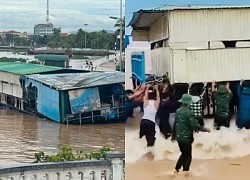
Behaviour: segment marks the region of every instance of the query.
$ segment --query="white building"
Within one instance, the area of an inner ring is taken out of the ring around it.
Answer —
[[[158,75],[162,75],[168,72],[172,83],[202,82],[205,81],[230,81],[244,79],[250,79],[250,30],[250,6],[219,6],[214,7],[173,7],[160,10],[141,10],[135,13],[130,23],[133,29],[132,34],[135,41],[147,41],[151,43],[150,61],[152,65],[152,72]]]
[[[34,35],[38,35],[42,36],[47,35],[53,35],[54,31],[53,32],[54,27],[53,29],[53,25],[52,23],[49,23],[45,24],[36,24],[34,27]]]

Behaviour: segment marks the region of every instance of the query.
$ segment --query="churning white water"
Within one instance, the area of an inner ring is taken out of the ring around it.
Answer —
[[[216,159],[238,157],[242,157],[250,154],[250,130],[243,129],[239,130],[238,129],[235,124],[235,121],[232,120],[230,128],[226,128],[222,127],[219,131],[213,129],[213,120],[209,119],[205,119],[205,127],[211,128],[211,133],[201,132],[194,134],[193,153],[193,159]],[[126,136],[125,145],[126,159],[126,163],[133,163],[143,158],[144,155],[149,151],[146,146],[146,141],[145,136],[141,139],[139,139],[139,126],[137,122],[137,126],[132,128],[126,126]],[[180,154],[177,142],[171,142],[170,138],[167,140],[163,137],[159,131],[158,126],[156,129],[156,139],[154,149],[153,147],[154,160],[162,160],[166,159],[177,160]],[[132,121],[139,121],[134,119],[129,120]]]

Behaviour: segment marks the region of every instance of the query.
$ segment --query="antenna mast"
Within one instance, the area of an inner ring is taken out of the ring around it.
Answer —
[[[47,7],[46,20],[47,25],[49,22],[49,0],[47,0]]]

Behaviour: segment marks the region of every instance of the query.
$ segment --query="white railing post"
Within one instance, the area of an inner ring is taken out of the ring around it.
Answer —
[[[110,161],[111,162],[111,166],[112,174],[111,180],[124,180],[124,162],[125,154],[120,152],[106,152],[106,159]]]

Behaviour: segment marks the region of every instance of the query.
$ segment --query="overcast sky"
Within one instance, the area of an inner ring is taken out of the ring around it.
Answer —
[[[142,0],[126,0],[126,5],[125,3],[126,8],[125,13],[125,17],[126,25],[128,25],[132,18],[133,14],[133,12],[139,11],[141,9],[151,9],[163,6],[164,5],[188,5],[186,4],[193,5],[191,4],[196,5],[250,5],[250,0],[143,0],[143,2],[142,4]],[[129,35],[131,34],[131,27],[127,27],[129,28],[126,28],[126,34]]]
[[[80,28],[84,28],[84,24],[88,24],[86,31],[92,31],[105,29],[106,30],[115,30],[114,26],[115,20],[109,18],[108,15],[118,17],[120,16],[120,0],[49,0],[50,9],[49,7],[50,14],[49,18],[50,22],[54,24],[54,27],[61,27],[63,32],[72,32],[76,31]],[[33,29],[35,24],[46,23],[46,12],[47,0],[0,0],[0,31],[13,30],[24,32],[33,33]],[[123,6],[123,15],[124,13],[124,4]]]

